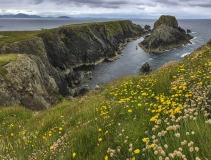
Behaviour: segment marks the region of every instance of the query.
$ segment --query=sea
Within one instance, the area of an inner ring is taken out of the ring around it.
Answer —
[[[120,55],[116,61],[112,62],[104,62],[95,66],[89,67],[88,70],[92,71],[92,79],[86,82],[92,90],[96,85],[102,85],[106,83],[110,82],[117,78],[127,75],[139,74],[139,70],[144,63],[147,62],[152,66],[153,71],[155,71],[160,67],[166,63],[170,61],[182,60],[185,56],[189,54],[193,51],[207,42],[211,37],[211,28],[210,30],[211,23],[211,19],[178,19],[178,23],[180,27],[186,30],[188,29],[192,31],[190,34],[194,37],[191,41],[191,43],[174,49],[168,50],[158,54],[148,53],[137,45],[144,39],[142,37],[134,41],[127,44]],[[114,19],[89,18],[71,19],[44,18],[39,19],[0,19],[0,31],[14,31],[33,30],[37,30],[54,28],[59,27],[64,25],[84,23],[95,22],[109,21]],[[157,20],[153,19],[129,19],[134,23],[142,26],[149,25],[153,28],[154,22]]]

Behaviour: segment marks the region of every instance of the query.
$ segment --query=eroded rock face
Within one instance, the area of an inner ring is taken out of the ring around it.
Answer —
[[[132,21],[112,21],[110,22],[106,22],[86,24],[65,26],[60,28],[47,31],[34,38],[5,45],[0,49],[0,54],[5,54],[14,53],[18,54],[17,60],[9,63],[3,67],[7,70],[6,79],[0,74],[0,106],[8,106],[21,105],[34,110],[40,110],[51,106],[59,101],[60,95],[65,96],[73,96],[82,95],[89,91],[89,87],[80,83],[86,75],[85,71],[77,70],[78,67],[83,66],[95,65],[105,60],[113,60],[116,58],[117,52],[120,52],[122,46],[132,39],[140,37],[144,30],[138,25],[132,24]],[[87,77],[92,78],[91,72]],[[76,85],[81,84],[80,86]]]
[[[193,37],[185,32],[186,31],[179,27],[175,17],[171,16],[161,16],[159,20],[155,22],[154,26],[153,31],[150,36],[145,37],[144,41],[138,44],[147,52],[152,52],[156,53],[160,52],[174,48],[179,47],[188,43],[192,43],[189,40]]]
[[[47,69],[46,68],[41,60],[37,59],[37,57],[32,55],[19,54],[17,60],[13,62],[6,65],[5,68],[7,71],[6,78],[7,76],[7,81],[3,81],[0,85],[1,90],[0,91],[0,105],[6,106],[17,105],[23,105],[28,108],[34,110],[39,110],[50,107],[50,106],[58,101],[55,95],[59,93],[59,89],[54,77],[46,72],[42,72]]]

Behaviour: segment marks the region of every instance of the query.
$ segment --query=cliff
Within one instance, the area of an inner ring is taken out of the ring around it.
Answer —
[[[178,27],[178,23],[175,17],[171,16],[162,16],[154,23],[154,27],[152,32],[151,35],[145,37],[144,41],[138,44],[142,47],[143,51],[144,50],[147,52],[152,52],[156,53],[171,49],[178,47],[179,47],[188,43],[192,43],[189,40],[193,38],[191,35],[187,34],[186,33],[182,28]]]
[[[79,72],[76,71],[78,67],[90,65],[95,65],[105,60],[111,61],[116,59],[117,54],[128,41],[141,36],[143,33],[143,29],[138,25],[133,24],[131,21],[112,21],[110,22],[90,23],[65,26],[53,29],[40,31],[32,38],[11,43],[2,45],[0,49],[0,53],[3,54],[0,58],[7,54],[18,54],[17,58],[14,62],[9,60],[7,64],[1,67],[7,71],[0,73],[0,106],[22,105],[33,110],[38,110],[46,108],[58,102],[60,96],[74,96],[84,92],[83,86],[79,88],[77,85],[82,81],[85,74],[83,70]]]

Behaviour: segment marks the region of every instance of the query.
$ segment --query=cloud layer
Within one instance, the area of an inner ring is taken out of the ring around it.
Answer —
[[[143,0],[97,0],[19,0],[21,1],[13,0],[1,0],[0,3],[1,8],[0,10],[0,14],[14,13],[25,13],[29,14],[50,15],[57,16],[61,15],[78,16],[107,16],[122,17],[126,16],[144,18],[156,18],[163,14],[173,15],[179,18],[211,18],[210,10],[211,8],[211,0],[202,0],[198,1],[188,0]]]

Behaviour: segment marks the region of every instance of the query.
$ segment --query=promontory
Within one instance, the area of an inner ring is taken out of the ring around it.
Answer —
[[[61,96],[75,96],[83,93],[88,90],[86,85],[85,87],[82,82],[87,75],[86,71],[78,70],[79,67],[94,65],[106,60],[110,61],[115,60],[117,54],[128,41],[135,39],[143,35],[144,31],[141,26],[134,24],[128,20],[123,20],[121,21],[115,21],[92,23],[69,25],[47,30],[33,31],[0,32],[1,37],[0,46],[0,106],[8,106],[21,105],[34,110],[39,110],[47,108],[58,102]],[[78,84],[82,84],[79,87]]]
[[[190,41],[193,37],[187,33],[186,32],[185,30],[178,26],[178,23],[175,17],[173,16],[167,15],[163,15],[154,23],[154,27],[152,31],[151,35],[146,36],[144,40],[140,43],[139,44],[142,49],[147,52],[151,52],[156,53],[171,49],[178,47],[179,47],[186,44],[191,43]]]

